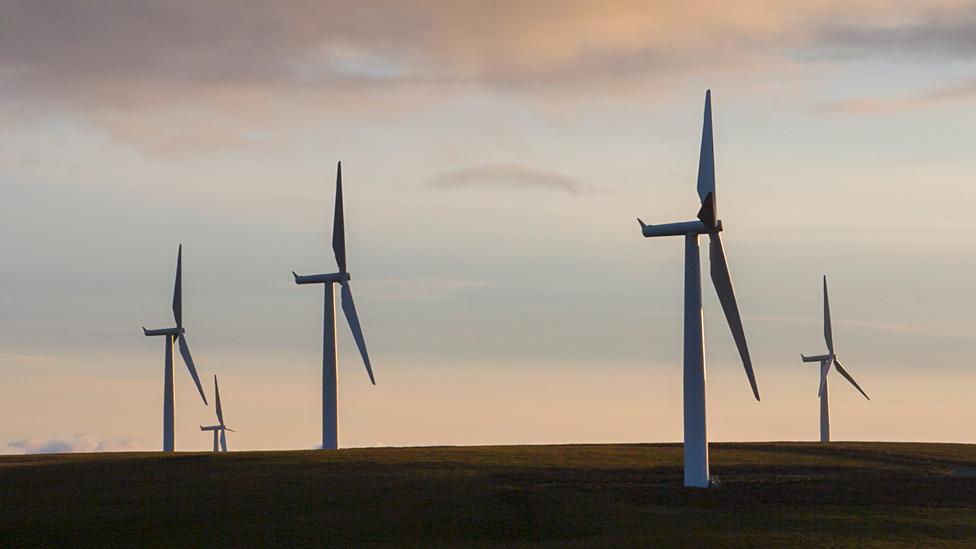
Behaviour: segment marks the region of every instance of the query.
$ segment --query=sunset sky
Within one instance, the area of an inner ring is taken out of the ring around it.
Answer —
[[[971,205],[976,201],[976,4],[969,2],[572,2],[265,2],[0,0],[0,451],[160,449],[163,353],[160,338],[144,338],[139,327],[168,327],[177,245],[183,243],[184,319],[191,348],[210,396],[218,374],[231,450],[310,448],[320,442],[322,287],[297,287],[289,272],[334,272],[330,242],[336,161],[343,161],[348,262],[378,385],[370,385],[345,324],[340,324],[340,446],[677,441],[682,437],[681,392],[683,245],[680,238],[642,239],[635,216],[651,223],[692,219],[699,208],[695,182],[705,89],[713,90],[717,184],[725,245],[763,401],[754,401],[709,279],[703,280],[711,440],[814,440],[819,436],[818,366],[800,363],[799,353],[823,353],[820,277],[828,275],[837,351],[844,365],[873,399],[869,403],[836,374],[831,376],[832,435],[836,439],[976,442],[976,291],[976,231]],[[209,450],[213,407],[204,407],[182,363],[176,363],[176,449]]]

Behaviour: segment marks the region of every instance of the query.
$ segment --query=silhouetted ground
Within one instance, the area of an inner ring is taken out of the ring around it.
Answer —
[[[754,444],[713,444],[712,471],[721,477],[721,489],[704,491],[682,489],[681,446],[664,444],[351,449],[337,452],[249,452],[220,455],[193,453],[165,457],[155,453],[19,456],[0,457],[0,546],[239,546],[362,546],[550,545],[583,547],[652,545],[713,546],[866,546],[976,546],[976,445],[853,443],[758,443]]]

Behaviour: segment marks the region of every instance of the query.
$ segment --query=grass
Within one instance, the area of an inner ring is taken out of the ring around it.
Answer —
[[[399,448],[282,452],[243,452],[220,455],[137,453],[0,457],[0,546],[285,546],[510,546],[514,545],[603,546],[972,546],[976,537],[976,446],[944,444],[854,443],[752,443],[711,445],[712,472],[721,476],[722,488],[708,491],[682,489],[681,446],[670,444]]]

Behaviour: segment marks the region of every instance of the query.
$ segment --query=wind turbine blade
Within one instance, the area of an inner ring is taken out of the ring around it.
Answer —
[[[336,259],[339,271],[343,273],[347,272],[344,231],[344,219],[342,189],[341,162],[339,162],[337,170],[337,176],[334,215],[333,239],[332,244]]]
[[[220,443],[222,451],[227,452],[227,449],[226,434],[225,430],[221,430],[220,435]]]
[[[185,364],[194,382],[205,405],[208,405],[204,390],[199,378],[194,364],[184,335],[180,334],[178,338],[179,349]]]
[[[831,354],[834,354],[834,347],[832,337],[832,332],[827,286],[826,278],[825,274],[823,278],[824,306],[824,335],[826,344]]]
[[[182,295],[181,272],[181,263],[182,245],[180,244],[179,246],[177,268],[176,273],[172,307],[173,309],[174,317],[177,327],[182,327]]]
[[[826,385],[828,375],[831,362],[830,360],[826,360],[821,362],[821,380],[818,393],[818,397],[822,397],[823,392]]]
[[[709,233],[710,241],[710,275],[722,306],[756,400],[760,400],[758,389],[745,336],[721,239],[719,232]]]
[[[214,377],[215,389],[216,410],[216,414],[220,425],[224,425],[224,421],[222,416],[221,399],[220,401],[219,388],[216,374]]]
[[[372,385],[376,385],[370,362],[362,330],[355,307],[349,283],[348,281],[341,281],[341,302],[342,308],[359,350]]]
[[[849,381],[864,397],[870,401],[870,399],[868,396],[852,377],[842,366],[839,362],[835,360],[834,363],[837,367],[837,371]]]
[[[702,136],[697,184],[697,190],[702,204],[704,204],[709,193],[713,196],[713,207],[714,209],[715,189],[715,172],[711,108],[710,89],[706,93]]]

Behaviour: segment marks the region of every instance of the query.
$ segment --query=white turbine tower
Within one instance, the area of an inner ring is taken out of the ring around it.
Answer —
[[[828,397],[828,375],[832,365],[836,367],[837,371],[853,385],[866,399],[871,400],[868,396],[841,364],[837,359],[834,349],[827,288],[826,275],[823,280],[824,326],[824,336],[828,352],[827,354],[812,356],[801,355],[802,362],[819,362],[821,366],[821,377],[819,389],[820,409],[820,442],[830,442],[829,406]]]
[[[175,447],[174,420],[175,413],[174,398],[173,351],[173,343],[178,342],[180,353],[205,405],[207,401],[187,344],[182,319],[181,260],[182,245],[179,249],[172,308],[176,325],[172,328],[156,329],[148,330],[143,326],[144,336],[164,336],[165,356],[163,413],[163,452],[173,452]]]
[[[349,282],[351,278],[347,270],[345,247],[341,168],[341,161],[337,169],[336,191],[332,245],[338,268],[338,273],[301,276],[292,271],[296,284],[321,284],[325,285],[323,344],[322,449],[333,450],[338,449],[337,406],[337,366],[336,321],[334,297],[334,284],[340,284],[341,304],[345,316],[362,358],[371,383],[375,386],[375,382],[360,322],[357,315]]]
[[[706,91],[704,120],[697,185],[701,206],[695,221],[648,225],[638,219],[644,237],[685,236],[684,351],[683,391],[684,407],[684,486],[706,488],[710,486],[706,421],[706,385],[699,246],[699,235],[708,234],[710,242],[710,274],[729,325],[755,398],[759,401],[759,394],[720,234],[723,228],[717,214],[710,92]]]
[[[222,413],[221,401],[219,391],[217,376],[214,376],[216,414],[218,421],[218,425],[206,426],[200,426],[201,431],[213,431],[213,451],[216,452],[220,451],[227,452],[226,431],[237,432],[229,428],[225,425]],[[218,433],[219,435],[219,448],[218,445]]]

